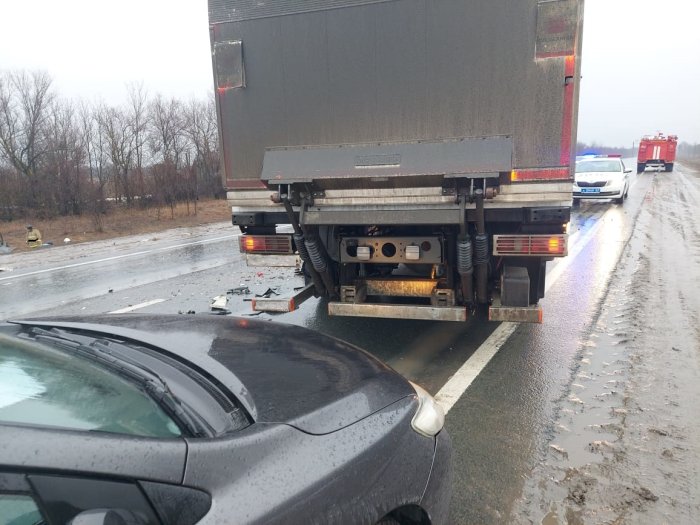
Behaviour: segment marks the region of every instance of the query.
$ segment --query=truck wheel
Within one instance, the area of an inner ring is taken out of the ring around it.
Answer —
[[[580,205],[580,199],[578,198],[573,198],[573,207],[579,207]]]
[[[665,163],[665,171],[668,172],[672,172],[674,164],[672,163]]]
[[[637,166],[637,173],[641,173],[645,171],[646,164],[644,163],[638,163]]]

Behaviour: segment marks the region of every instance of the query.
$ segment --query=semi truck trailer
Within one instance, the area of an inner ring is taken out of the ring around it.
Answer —
[[[475,313],[493,320],[541,322],[547,261],[567,255],[567,226],[570,218],[580,76],[583,0],[290,0],[275,2],[240,0],[209,0],[209,19],[224,182],[232,209],[232,224],[241,230],[240,249],[250,265],[277,266],[301,261],[309,295],[327,298],[329,315],[463,321]]]
[[[664,136],[664,134],[659,132],[655,135],[644,136],[641,140],[639,145],[637,163],[637,173],[642,173],[648,167],[669,172],[673,171],[674,164],[677,146],[677,135]]]

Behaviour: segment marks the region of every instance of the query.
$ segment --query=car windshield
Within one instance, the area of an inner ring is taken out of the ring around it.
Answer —
[[[584,160],[576,163],[576,173],[597,172],[617,172],[621,171],[620,162],[617,160],[602,159],[598,160]]]
[[[90,431],[109,432],[148,437],[169,438],[181,435],[181,431],[174,421],[157,405],[153,399],[134,384],[84,358],[31,342],[26,342],[0,334],[0,423],[20,424]]]

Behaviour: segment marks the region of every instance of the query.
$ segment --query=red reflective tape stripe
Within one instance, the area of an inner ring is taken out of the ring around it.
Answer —
[[[547,180],[568,180],[571,178],[569,168],[551,168],[553,169],[530,170],[524,170],[516,169],[511,172],[511,180],[515,182],[520,181]]]
[[[573,80],[569,83],[565,83],[564,88],[563,116],[562,123],[560,163],[567,166],[571,164],[572,130],[574,93],[575,81],[574,77],[575,73],[575,58],[572,54],[565,58],[565,78],[570,76]]]

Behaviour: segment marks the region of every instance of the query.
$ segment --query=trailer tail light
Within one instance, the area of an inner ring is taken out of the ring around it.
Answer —
[[[558,234],[554,235],[494,235],[494,241],[493,254],[501,256],[540,256],[561,257],[566,256],[568,251],[567,240],[567,235],[563,234]]]
[[[292,241],[292,235],[241,235],[239,242],[240,252],[250,254],[293,254]]]

